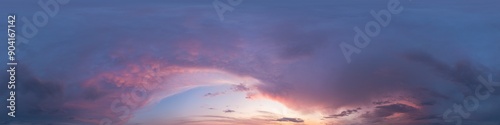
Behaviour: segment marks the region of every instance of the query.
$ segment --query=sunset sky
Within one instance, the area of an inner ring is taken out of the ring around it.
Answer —
[[[255,0],[244,0],[236,5],[231,5],[225,0],[153,0],[145,1],[123,0],[87,0],[83,1],[71,0],[64,4],[59,1],[57,14],[48,16],[47,24],[37,28],[37,33],[27,42],[16,42],[17,51],[16,118],[8,117],[8,108],[1,108],[0,124],[15,125],[176,125],[437,125],[454,124],[460,120],[462,125],[500,125],[500,13],[500,1],[492,0],[473,1],[469,0],[450,0],[444,1],[422,0],[387,0],[379,1],[357,0],[279,0],[275,1]],[[44,10],[36,0],[5,0],[0,2],[0,15],[16,14],[18,37],[25,37],[23,26],[29,25],[25,20],[33,22],[33,15]],[[363,31],[375,29],[365,27],[370,22],[376,22],[381,32],[369,37],[370,41],[364,48],[352,41],[363,41],[362,37],[357,37],[356,26]],[[0,98],[9,99],[7,90],[8,72],[1,72]],[[391,12],[390,20],[383,26],[371,12],[379,13],[383,11]],[[231,7],[233,11],[225,11],[221,20],[213,1],[219,1]],[[7,70],[6,44],[1,44],[2,53],[0,62],[3,70]],[[359,51],[351,54],[347,60],[344,45],[354,46]],[[392,3],[399,5],[399,14],[391,11]],[[0,30],[1,37],[6,39],[7,30]],[[4,101],[0,107],[6,107],[9,103]],[[484,80],[493,83],[489,87],[485,84]],[[7,27],[5,22],[0,27]],[[39,0],[44,2],[53,0]]]

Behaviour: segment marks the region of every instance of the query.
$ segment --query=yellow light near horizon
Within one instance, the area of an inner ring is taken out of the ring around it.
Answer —
[[[275,117],[272,119],[284,118],[282,117],[293,118],[299,118],[303,120],[304,120],[304,124],[309,125],[324,124],[321,119],[322,119],[323,115],[319,113],[304,114],[302,113],[289,108],[285,105],[277,101],[271,99],[265,98],[257,98],[259,99],[249,100],[249,102],[241,109],[247,110],[254,113],[248,114],[249,117],[263,115],[260,111],[268,112],[273,114],[267,114]],[[292,122],[279,122],[282,124],[287,124]]]

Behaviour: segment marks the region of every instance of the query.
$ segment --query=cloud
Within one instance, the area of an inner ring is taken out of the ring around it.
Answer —
[[[331,115],[323,118],[336,118],[348,116],[354,113],[357,113],[360,109],[361,111],[361,108],[358,108],[354,109],[350,109],[340,112],[342,113]]]
[[[275,121],[286,122],[290,122],[301,123],[305,121],[299,118],[295,118],[283,117],[284,118],[280,118]]]
[[[222,112],[227,113],[232,113],[236,111],[232,110],[228,109],[229,110],[225,110]]]
[[[382,105],[392,103],[389,101],[375,101],[373,102],[372,103],[372,104],[377,105]]]
[[[136,87],[148,94],[143,101],[124,99],[131,113],[149,105],[153,105],[160,100],[195,87],[222,84],[235,84],[220,79],[253,79],[257,84],[236,84],[231,90],[245,92],[251,90],[263,97],[278,101],[290,108],[305,114],[319,112],[327,114],[346,107],[361,107],[370,112],[365,119],[389,123],[394,121],[378,119],[393,116],[399,113],[414,114],[422,119],[409,118],[408,124],[419,122],[428,123],[432,121],[424,117],[440,115],[442,111],[454,103],[463,101],[463,97],[472,93],[471,88],[479,84],[475,78],[479,75],[490,73],[499,74],[498,60],[496,53],[500,53],[498,15],[497,1],[488,1],[481,3],[460,0],[456,3],[425,1],[402,3],[406,9],[401,14],[393,16],[390,25],[383,28],[379,36],[373,38],[371,43],[358,54],[353,54],[353,63],[347,64],[337,45],[342,41],[352,43],[354,34],[352,28],[373,20],[370,11],[386,7],[385,3],[372,1],[367,4],[360,4],[355,1],[331,1],[315,2],[293,1],[284,2],[254,1],[245,1],[246,7],[238,8],[238,14],[231,12],[231,18],[224,22],[219,21],[212,8],[203,3],[187,2],[167,3],[163,1],[148,3],[127,1],[92,4],[100,1],[73,1],[82,4],[67,4],[55,18],[51,18],[50,22],[30,44],[19,46],[20,74],[18,82],[31,84],[19,84],[18,115],[23,118],[8,123],[40,123],[95,124],[103,118],[119,118],[122,112],[110,110],[114,100],[128,97]],[[474,123],[498,122],[498,98],[499,92],[495,92],[490,99],[480,103],[481,107],[470,119]],[[252,123],[259,124],[271,121],[296,122],[304,120],[296,118],[280,117],[271,119],[222,119],[188,119],[186,124],[211,123]],[[359,111],[351,109],[332,115],[337,117],[350,115]],[[19,15],[32,15],[29,9],[16,4],[20,11]],[[125,124],[129,118],[125,117],[119,123]],[[206,96],[220,95],[212,92]],[[2,79],[9,75],[2,72]],[[249,98],[256,94],[250,92]]]
[[[206,94],[203,96],[208,97],[213,97],[218,96],[226,93],[224,92],[212,92],[214,93],[211,92]]]
[[[243,83],[239,83],[241,84],[233,85],[231,88],[231,90],[238,92],[244,92],[252,90],[244,84]]]
[[[418,109],[414,107],[408,105],[397,103],[398,104],[393,104],[387,105],[377,106],[374,112],[373,111],[373,116],[376,117],[387,117],[392,115],[396,113],[410,113],[418,111]]]

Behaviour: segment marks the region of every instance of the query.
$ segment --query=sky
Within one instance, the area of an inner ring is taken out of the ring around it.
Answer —
[[[178,0],[157,0],[139,1],[129,0],[87,1],[65,0],[5,0],[0,2],[0,11],[2,15],[16,14],[16,28],[17,32],[16,55],[18,62],[16,74],[16,118],[8,117],[9,108],[0,108],[0,124],[15,125],[245,125],[457,125],[500,125],[500,58],[500,28],[499,1],[491,0],[476,1],[464,0],[382,0],[378,1],[358,0],[317,0],[313,1],[297,0],[279,0],[275,1],[255,0],[203,0],[182,1]],[[9,72],[1,72],[0,98],[9,99],[7,86]],[[7,70],[7,53],[0,56],[3,70]],[[54,13],[47,13],[44,2],[54,6],[47,7]],[[1,38],[6,38],[7,30],[0,30]],[[37,31],[27,30],[28,25],[35,25]],[[3,102],[0,107],[6,107],[9,102]],[[0,23],[0,27],[7,27],[7,23]],[[228,10],[220,12],[218,6]],[[45,14],[46,18],[33,15]],[[7,44],[1,44],[1,48],[7,48]]]

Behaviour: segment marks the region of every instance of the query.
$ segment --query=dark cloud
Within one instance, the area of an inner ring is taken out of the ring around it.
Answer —
[[[106,91],[102,91],[94,87],[88,87],[90,88],[85,88],[82,96],[86,99],[91,100],[91,101],[96,100],[106,95],[107,93]]]
[[[283,117],[284,118],[280,118],[275,121],[286,122],[290,122],[301,123],[305,121],[299,118],[295,118]]]
[[[375,108],[375,110],[372,115],[375,117],[387,117],[392,115],[396,113],[402,113],[406,114],[411,113],[418,111],[418,109],[414,107],[407,105],[398,103],[396,104],[392,104],[388,105],[378,106]]]
[[[204,95],[206,97],[213,97],[225,94],[225,92],[211,92]]]
[[[341,112],[341,113],[328,116],[329,117],[323,117],[326,118],[336,118],[348,116],[354,113],[357,113],[360,109],[361,111],[361,108],[357,108],[355,109],[349,109]]]
[[[58,123],[82,123],[73,119],[70,117],[76,115],[76,113],[71,111],[74,110],[63,105],[68,99],[64,96],[66,91],[69,87],[64,82],[56,80],[41,80],[42,78],[34,76],[33,72],[25,68],[20,68],[16,70],[16,89],[15,88],[16,96],[16,118],[13,119],[6,115],[2,115],[0,118],[3,119],[10,119],[3,122],[14,124],[36,123],[47,124],[54,123],[55,120]],[[8,112],[8,108],[2,108],[0,111],[4,112]],[[3,93],[2,92],[1,98],[10,98]],[[3,106],[6,107],[8,103],[3,103]],[[18,67],[22,67],[26,65],[18,65]],[[9,76],[6,74],[2,74],[2,76]]]
[[[286,59],[297,59],[295,58],[305,57],[313,55],[316,50],[322,47],[327,44],[328,38],[328,33],[320,30],[312,31],[303,31],[303,25],[296,25],[295,22],[287,22],[285,23],[281,23],[277,25],[273,26],[273,30],[267,31],[269,35],[270,34],[275,34],[275,37],[273,37],[269,40],[282,49],[279,53],[279,57]]]
[[[441,119],[441,117],[440,116],[430,115],[429,116],[425,116],[416,118],[413,120],[428,120],[437,119]]]
[[[244,92],[252,90],[244,84],[243,83],[239,83],[241,84],[233,85],[231,88],[231,90],[238,92]]]
[[[435,102],[433,101],[429,101],[425,102],[421,102],[420,105],[425,106],[430,106],[435,105]]]
[[[232,113],[236,111],[232,110],[228,109],[229,110],[225,110],[222,112],[227,113]]]
[[[382,105],[392,103],[389,101],[375,101],[373,102],[372,103],[372,104],[377,105]]]

